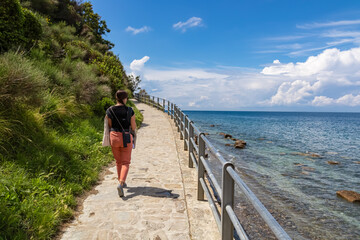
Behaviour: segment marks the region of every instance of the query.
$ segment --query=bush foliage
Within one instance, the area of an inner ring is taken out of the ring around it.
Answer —
[[[40,39],[42,32],[42,28],[40,23],[34,13],[27,9],[21,7],[20,2],[16,0],[3,0],[0,4],[0,52],[6,51],[12,48],[20,47],[29,48],[33,45],[36,40]]]

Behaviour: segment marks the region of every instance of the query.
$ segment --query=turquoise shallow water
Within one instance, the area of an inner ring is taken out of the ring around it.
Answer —
[[[350,203],[336,196],[336,190],[352,190],[360,193],[360,129],[360,113],[310,113],[288,112],[222,112],[200,111],[184,111],[201,131],[209,133],[208,138],[223,155],[234,163],[243,178],[266,206],[271,206],[272,210],[287,215],[294,227],[285,227],[293,239],[360,239],[360,204]],[[248,143],[246,149],[240,150],[225,146],[226,143],[233,143],[232,140],[226,140],[219,133],[222,132],[229,133],[235,138],[244,140]],[[321,155],[321,159],[303,155],[314,153]],[[337,161],[339,165],[329,165],[327,161]],[[212,123],[216,127],[210,127]]]

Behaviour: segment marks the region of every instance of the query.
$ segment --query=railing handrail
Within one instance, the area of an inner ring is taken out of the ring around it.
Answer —
[[[204,200],[204,195],[206,195],[223,240],[228,240],[233,239],[234,228],[241,240],[245,240],[249,239],[234,211],[234,186],[237,185],[254,207],[261,217],[267,224],[277,238],[283,240],[290,240],[290,237],[256,196],[250,189],[236,172],[233,163],[226,161],[220,153],[199,129],[195,125],[185,113],[175,104],[163,98],[142,94],[136,93],[135,97],[140,101],[151,105],[166,112],[166,105],[168,115],[173,119],[177,127],[178,132],[180,132],[180,139],[184,141],[184,150],[189,151],[189,167],[195,166],[198,171],[198,200]],[[212,172],[205,155],[206,150],[211,152],[221,164],[222,168],[222,186],[221,188]],[[206,174],[209,181],[214,192],[216,192],[221,202],[220,210],[221,214],[219,212],[212,197],[211,193],[205,181]]]

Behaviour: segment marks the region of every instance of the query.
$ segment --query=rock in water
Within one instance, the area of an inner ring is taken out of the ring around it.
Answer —
[[[215,127],[215,125],[213,124],[211,124],[210,127]]]
[[[322,158],[322,156],[316,153],[309,153],[309,156],[313,158]]]
[[[241,149],[245,148],[246,144],[246,142],[242,140],[239,140],[235,141],[234,147],[236,148],[240,148]]]
[[[328,164],[333,165],[337,165],[340,163],[336,161],[327,161]]]
[[[224,137],[225,138],[230,138],[231,140],[232,136],[233,135],[228,134],[225,134]]]
[[[360,202],[360,194],[354,191],[344,190],[339,190],[341,191],[337,191],[336,194],[341,197],[345,199],[350,202]]]

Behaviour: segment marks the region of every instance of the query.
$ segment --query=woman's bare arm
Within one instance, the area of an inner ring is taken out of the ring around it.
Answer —
[[[136,127],[136,122],[135,118],[136,119],[134,114],[131,118],[131,127],[132,131],[134,131],[135,133]]]

